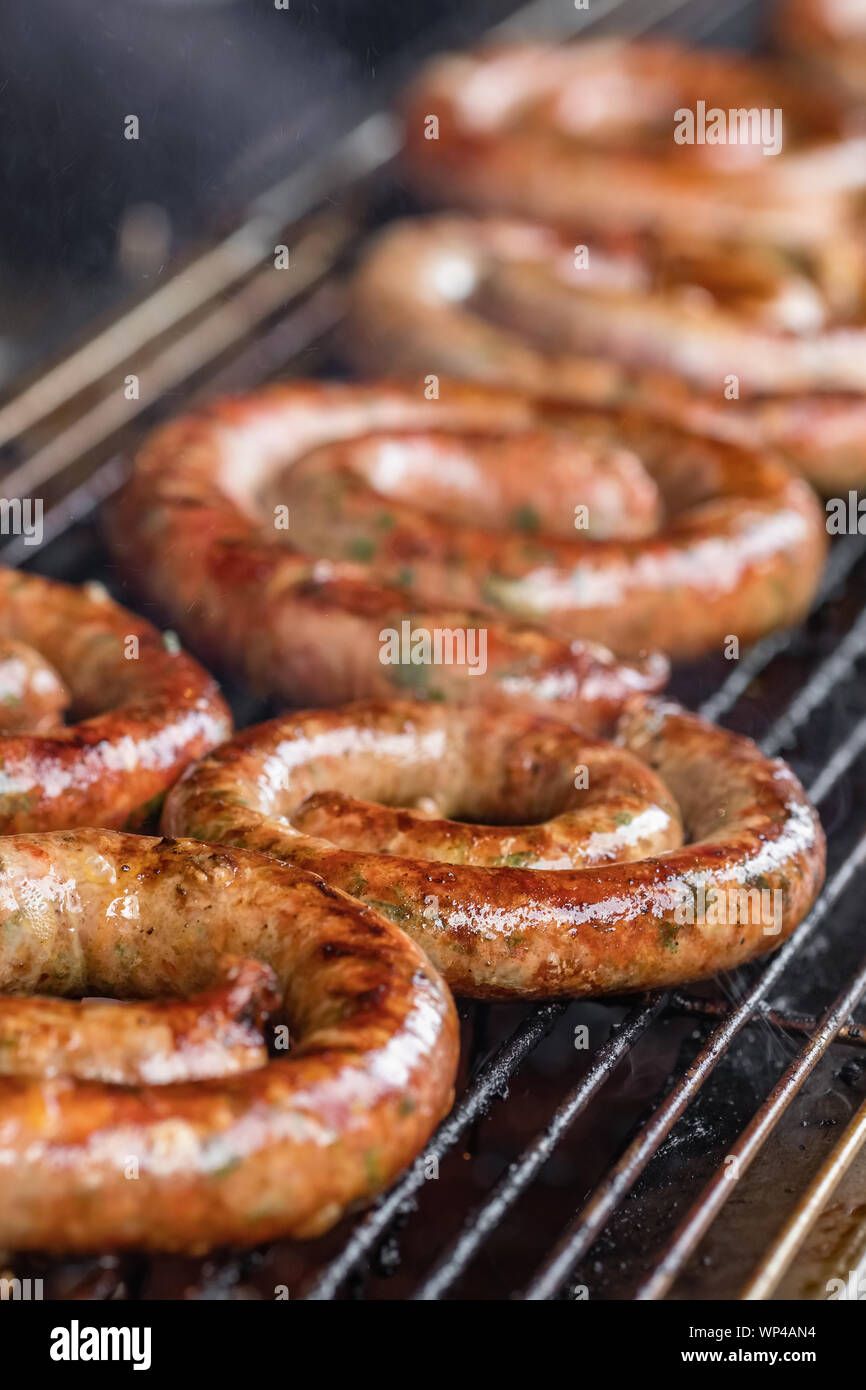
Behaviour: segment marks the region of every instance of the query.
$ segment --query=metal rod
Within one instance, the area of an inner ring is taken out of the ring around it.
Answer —
[[[397,117],[380,111],[350,131],[324,160],[320,155],[254,202],[248,220],[224,239],[177,272],[166,282],[21,390],[0,409],[0,446],[17,438],[140,351],[180,325],[185,318],[211,304],[274,254],[274,237],[283,232],[287,222],[303,218],[327,194],[368,176],[393,158],[401,140]]]
[[[319,1273],[315,1282],[305,1295],[308,1300],[332,1299],[345,1280],[370,1254],[395,1219],[425,1183],[430,1158],[441,1161],[454,1146],[472,1123],[483,1115],[490,1103],[500,1095],[520,1065],[547,1033],[568,1005],[564,1002],[558,1001],[537,1007],[514,1032],[466,1089],[460,1100],[443,1122],[424,1151],[396,1184],[360,1222],[341,1251]]]
[[[765,670],[772,660],[790,647],[798,635],[800,629],[791,629],[771,634],[750,648],[715,692],[702,703],[699,712],[703,718],[715,723],[734,706],[755,678]],[[866,553],[866,538],[858,535],[845,538],[833,547],[812,607],[813,612],[817,611],[848,576],[856,564]]]
[[[30,497],[77,459],[117,433],[176,386],[214,360],[284,304],[298,299],[322,276],[349,238],[349,229],[343,219],[329,216],[308,233],[299,246],[295,272],[276,271],[272,264],[245,283],[231,299],[217,300],[214,307],[181,336],[162,346],[154,358],[136,364],[141,386],[140,397],[129,401],[118,380],[111,390],[21,465],[7,473],[2,482],[7,496]],[[287,275],[292,273],[292,281],[287,285]]]
[[[531,1182],[575,1121],[609,1078],[613,1070],[636,1044],[663,1010],[667,1002],[667,994],[659,994],[646,1005],[633,1010],[599,1050],[589,1071],[568,1093],[550,1120],[496,1185],[487,1199],[470,1213],[457,1237],[436,1261],[431,1271],[414,1295],[415,1300],[435,1300],[456,1281],[481,1245],[497,1226]]]
[[[638,1300],[660,1299],[668,1292],[735,1186],[730,1177],[731,1170],[740,1176],[747,1171],[772,1131],[826,1051],[839,1029],[860,1001],[866,989],[866,960],[865,958],[851,984],[837,996],[822,1018],[818,1031],[805,1044],[766,1098],[726,1157],[735,1159],[732,1169],[727,1163],[717,1170],[676,1230],[654,1272],[637,1293]]]
[[[675,991],[671,997],[671,1007],[674,1012],[708,1018],[725,1018],[731,1013],[731,1007],[726,1001],[702,999]],[[819,1026],[819,1021],[814,1017],[784,1014],[770,1008],[758,1007],[750,1022],[762,1020],[786,1032],[811,1036]],[[866,1047],[866,1025],[851,1021],[841,1027],[834,1042]]]
[[[812,1227],[857,1155],[866,1143],[866,1098],[857,1111],[782,1229],[766,1253],[741,1294],[742,1299],[748,1301],[764,1300],[770,1297],[784,1276]]]
[[[626,1196],[739,1031],[745,1026],[755,1009],[798,954],[866,862],[866,832],[855,849],[828,884],[817,904],[766,967],[736,1008],[714,1029],[695,1058],[640,1131],[567,1229],[526,1290],[524,1297],[530,1301],[552,1298],[568,1277],[571,1271],[593,1243],[620,1202]]]

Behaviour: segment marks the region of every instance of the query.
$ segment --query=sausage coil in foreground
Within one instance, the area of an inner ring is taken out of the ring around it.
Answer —
[[[327,704],[405,692],[475,701],[518,700],[597,728],[631,692],[658,689],[664,673],[644,651],[657,647],[679,658],[720,649],[731,633],[746,642],[797,620],[810,606],[827,547],[823,518],[808,487],[770,459],[684,433],[636,412],[567,409],[514,394],[442,381],[440,399],[425,401],[422,389],[385,384],[297,383],[219,404],[161,430],[145,445],[113,513],[109,537],[131,580],[144,587],[205,659],[231,664],[252,686],[300,704]],[[402,633],[456,631],[486,646],[486,672],[461,660],[431,664],[403,658]],[[585,639],[641,662],[636,668],[615,664]],[[304,551],[286,548],[296,536]]]
[[[226,955],[239,954],[272,970],[291,1029],[291,1051],[259,1067],[196,1081],[137,1085],[59,1075],[0,1075],[0,1245],[9,1249],[92,1250],[135,1248],[200,1253],[222,1244],[245,1246],[284,1236],[313,1236],[330,1227],[350,1204],[371,1199],[412,1159],[450,1104],[458,1051],[456,1015],[449,994],[420,950],[396,927],[311,875],[252,852],[101,831],[82,830],[4,839],[0,879],[8,926],[0,938],[0,991],[81,996],[89,991],[133,998],[193,995],[221,982]],[[113,1005],[134,1024],[144,1005]],[[110,1052],[103,1061],[107,1077],[116,1075]]]
[[[443,214],[396,223],[377,236],[362,261],[354,282],[349,356],[363,370],[423,376],[439,372],[583,403],[638,406],[658,418],[711,437],[774,451],[826,493],[866,482],[866,260],[859,240],[834,241],[809,257],[766,248],[620,235],[583,239],[538,224]]]
[[[728,970],[784,941],[812,905],[823,881],[826,845],[820,823],[794,774],[781,761],[767,759],[750,740],[720,729],[670,703],[639,699],[613,723],[613,745],[589,738],[572,725],[517,712],[403,702],[356,704],[339,711],[303,711],[246,731],[188,771],[166,799],[164,829],[256,848],[315,871],[401,925],[421,945],[455,991],[471,996],[502,999],[594,995],[674,984]]]
[[[671,43],[604,41],[561,46],[521,44],[434,59],[406,95],[406,167],[419,192],[451,205],[524,216],[570,229],[671,232],[715,240],[729,237],[770,244],[801,246],[826,241],[852,216],[851,194],[866,185],[866,138],[857,119],[830,95],[809,91],[769,66],[736,55],[684,48]],[[722,141],[697,128],[700,110],[729,112],[783,112],[772,127],[733,132],[725,125]]]
[[[0,568],[0,741],[0,832],[5,833],[96,825],[112,828],[138,825],[158,808],[164,794],[186,764],[229,736],[232,720],[214,681],[191,657],[173,649],[153,626],[114,603],[100,585],[68,586],[34,575]],[[63,711],[69,705],[75,724],[63,725]]]

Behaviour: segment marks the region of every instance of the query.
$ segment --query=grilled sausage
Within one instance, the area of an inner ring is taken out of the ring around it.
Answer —
[[[497,999],[595,995],[678,983],[730,969],[782,942],[812,905],[824,879],[825,845],[820,823],[795,776],[781,761],[767,759],[750,740],[719,729],[669,703],[637,699],[614,723],[615,751],[586,740],[575,727],[524,714],[400,702],[358,704],[339,711],[308,711],[247,730],[189,770],[166,799],[164,829],[255,848],[315,871],[397,922],[418,941],[458,994]]]
[[[328,1228],[350,1204],[371,1199],[410,1161],[450,1103],[457,1059],[457,1024],[451,997],[422,953],[399,929],[314,876],[251,852],[107,832],[79,831],[6,838],[1,846],[0,887],[8,922],[0,938],[0,990],[137,995],[193,994],[217,981],[227,952],[259,960],[274,971],[292,1032],[290,1054],[238,1075],[172,1085],[116,1085],[58,1077],[0,1076],[0,1245],[11,1249],[104,1250],[126,1247],[199,1253],[221,1244],[248,1245],[281,1236],[311,1236]]]
[[[0,641],[22,642],[49,661],[70,697],[75,724],[48,732],[0,732],[0,831],[7,833],[88,825],[134,826],[157,810],[168,787],[188,762],[227,737],[233,725],[213,679],[190,658],[176,650],[150,625],[113,602],[98,584],[78,588],[10,570],[0,570]]]
[[[225,963],[225,977],[211,989],[188,1000],[165,1000],[128,1003],[89,999],[78,1001],[52,998],[0,995],[0,1075],[63,1077],[128,1086],[199,1080],[265,1066],[268,1055],[261,1029],[266,1015],[278,1007],[273,971],[256,960]]]
[[[560,409],[508,393],[443,383],[441,400],[426,401],[419,390],[378,384],[296,383],[218,405],[160,431],[144,448],[114,513],[109,538],[122,561],[206,657],[230,659],[251,684],[298,703],[327,704],[422,689],[439,698],[530,700],[583,721],[591,732],[634,687],[659,688],[659,667],[645,661],[637,670],[613,665],[574,642],[585,638],[638,660],[649,644],[680,657],[718,648],[731,633],[746,642],[801,616],[814,593],[826,545],[823,518],[809,489],[771,460],[684,434],[637,413]],[[647,538],[585,538],[580,527],[588,460],[604,474],[618,457],[640,484],[651,508],[653,492],[640,480],[641,465],[658,490],[666,517],[659,532]],[[488,671],[471,674],[465,663],[389,661],[383,633],[400,633],[406,631],[484,633]],[[562,495],[562,452],[572,446],[579,457],[576,491]],[[272,522],[288,513],[290,522],[307,553],[287,552]],[[480,522],[450,525],[442,514],[462,494],[457,516],[478,505]],[[515,511],[515,482],[502,478],[513,467],[523,480],[525,505]],[[429,482],[437,468],[448,477],[438,488]],[[502,466],[492,441],[503,441]]]
[[[855,120],[830,96],[810,91],[761,64],[736,56],[657,43],[604,42],[559,47],[523,44],[437,58],[413,84],[406,98],[406,166],[418,189],[452,205],[525,216],[568,228],[686,233],[714,241],[729,236],[773,244],[810,245],[832,236],[851,213],[850,196],[866,182],[865,144]],[[698,102],[709,113],[782,111],[781,128],[719,139],[702,139],[703,127],[689,134],[684,111],[698,119]]]
[[[631,404],[677,426],[746,447],[774,450],[822,491],[831,493],[866,481],[866,333],[863,298],[866,275],[861,244],[833,242],[811,257],[810,267],[780,251],[667,239],[663,244],[646,237],[593,238],[580,246],[550,228],[521,222],[442,215],[396,223],[381,233],[362,260],[353,288],[348,356],[364,369],[415,375],[446,373],[579,402],[610,406]]]
[[[818,77],[828,88],[860,102],[866,92],[866,7],[855,0],[802,0],[781,0],[775,7],[774,35],[780,45],[805,71],[811,81]]]
[[[3,639],[0,643],[0,734],[27,733],[43,734],[57,730],[63,722],[63,714],[69,703],[69,693],[56,671],[42,655],[22,641]]]

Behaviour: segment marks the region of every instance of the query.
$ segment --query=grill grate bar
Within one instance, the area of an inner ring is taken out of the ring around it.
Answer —
[[[309,1300],[324,1300],[333,1298],[349,1275],[369,1256],[394,1219],[411,1204],[411,1200],[426,1180],[426,1169],[430,1159],[442,1160],[472,1123],[481,1118],[490,1104],[502,1093],[521,1064],[546,1035],[567,1007],[567,1002],[555,1001],[537,1007],[515,1030],[469,1084],[458,1103],[442,1123],[426,1148],[404,1175],[359,1223],[338,1255],[320,1271],[315,1282],[304,1296]]]
[[[866,861],[866,833],[826,887],[813,910],[764,969],[737,1007],[716,1027],[682,1077],[631,1142],[623,1155],[595,1191],[534,1277],[524,1296],[530,1301],[552,1298],[600,1233],[610,1216],[633,1186],[737,1034],[747,1024],[759,1005],[844,893]]]
[[[120,433],[139,415],[238,343],[243,334],[286,306],[287,297],[297,300],[332,267],[333,260],[347,244],[353,231],[341,219],[333,218],[318,224],[298,247],[299,268],[288,296],[282,274],[272,267],[258,272],[232,298],[216,302],[205,315],[171,342],[164,342],[151,358],[135,362],[145,388],[137,400],[128,400],[116,383],[106,383],[106,392],[93,405],[81,411],[71,423],[53,436],[24,462],[4,475],[4,488],[9,496],[33,496],[44,484],[57,478],[72,463]]]
[[[460,1233],[434,1265],[432,1271],[414,1295],[419,1299],[436,1299],[459,1278],[480,1247],[496,1227],[502,1216],[513,1206],[558,1144],[565,1136],[571,1124],[590,1101],[607,1074],[606,1064],[597,1065],[590,1075],[577,1085],[557,1110],[549,1124],[541,1131],[487,1198],[472,1211]],[[866,743],[866,716],[838,750],[834,760],[835,776],[832,782],[823,777],[826,795],[851,764]],[[632,1046],[653,1019],[649,1018],[640,1029],[636,1029],[628,1045]],[[657,1014],[668,1001],[668,995],[659,997],[652,1006]],[[685,1108],[684,1104],[670,1119],[669,1129]],[[655,1147],[644,1158],[640,1172],[655,1152]],[[818,668],[814,678],[820,680],[822,668]],[[620,1056],[629,1048],[622,1046]]]
[[[460,1275],[476,1252],[532,1181],[577,1117],[582,1113],[607,1080],[615,1067],[634,1046],[664,1009],[668,1001],[667,993],[659,993],[646,1004],[632,1011],[599,1050],[590,1071],[576,1085],[557,1108],[549,1124],[544,1127],[497,1184],[489,1197],[469,1214],[459,1235],[437,1262],[414,1296],[415,1300],[433,1300],[438,1298]]]
[[[699,710],[701,716],[716,723],[732,709],[754,679],[763,672],[776,657],[791,647],[800,634],[798,628],[774,633],[754,644],[713,694],[702,703]],[[866,538],[859,536],[846,538],[834,548],[830,556],[812,608],[813,613],[826,603],[833,593],[848,577],[854,567],[866,552]]]
[[[769,1094],[728,1154],[737,1161],[738,1175],[747,1171],[777,1122],[787,1109],[866,991],[866,958],[852,981],[836,998],[823,1016],[817,1033],[807,1041]],[[718,1169],[678,1228],[650,1279],[638,1291],[637,1297],[642,1300],[659,1299],[668,1292],[688,1259],[733,1190],[727,1169],[724,1165]]]
[[[88,338],[85,343],[43,371],[0,406],[0,446],[19,438],[113,372],[135,352],[151,348],[199,310],[212,309],[223,296],[257,269],[264,269],[287,223],[297,222],[336,191],[343,191],[384,167],[395,155],[402,139],[398,120],[388,111],[372,114],[339,140],[328,156],[313,159],[254,201],[243,224],[188,264],[177,267],[172,278]]]
[[[866,1141],[866,1100],[864,1100],[797,1206],[768,1250],[740,1296],[749,1301],[767,1299],[777,1287],[811,1228]]]
[[[866,653],[866,607],[863,608],[854,623],[837,647],[816,669],[761,743],[768,753],[774,754],[791,739],[820,705],[824,703],[833,689]]]
[[[820,1026],[819,1019],[810,1016],[783,1013],[765,1006],[760,1006],[750,1021],[764,1020],[771,1026],[793,1034],[812,1036]],[[699,998],[675,991],[671,999],[671,1007],[676,1013],[706,1018],[726,1018],[730,1012],[730,1007],[725,1001]],[[834,1039],[835,1043],[866,1047],[866,1025],[852,1020],[842,1026]]]

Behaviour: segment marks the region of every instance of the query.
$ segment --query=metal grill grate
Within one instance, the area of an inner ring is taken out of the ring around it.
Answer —
[[[855,1199],[866,1181],[866,1026],[851,1017],[866,992],[866,965],[857,952],[860,874],[866,860],[866,704],[862,679],[866,654],[866,538],[852,535],[836,545],[813,615],[801,629],[767,638],[732,666],[717,660],[677,672],[672,692],[710,718],[754,735],[769,754],[785,753],[826,819],[830,849],[828,884],[814,911],[776,955],[688,994],[673,990],[634,1001],[513,1007],[468,1006],[462,1012],[468,1072],[454,1108],[424,1153],[372,1210],[322,1241],[200,1263],[125,1259],[105,1267],[32,1263],[57,1291],[81,1286],[95,1296],[167,1296],[185,1290],[216,1298],[286,1282],[304,1297],[557,1297],[583,1287],[598,1297],[823,1296],[827,1278],[858,1268],[866,1250],[866,1217]],[[95,510],[122,477],[121,455],[136,430],[201,395],[248,387],[273,375],[327,368],[329,338],[342,313],[341,270],[366,225],[389,204],[387,164],[400,136],[392,119],[375,115],[350,135],[325,165],[303,172],[261,201],[235,234],[0,406],[0,440],[6,451],[5,494],[44,495],[46,539],[36,567],[66,579],[100,578],[116,589],[94,522]],[[700,37],[748,7],[660,2],[597,6],[594,20],[639,29],[667,16],[681,32]],[[271,246],[290,238],[295,266],[290,294],[268,265]],[[141,402],[126,403],[117,387],[133,357],[144,388]],[[538,30],[554,7],[535,4],[514,23]],[[14,539],[2,551],[3,563],[29,563],[33,555]],[[234,692],[238,720],[249,721],[265,713]],[[587,1025],[595,1047],[575,1052],[575,1027]],[[315,210],[329,190],[340,191],[324,212]]]

